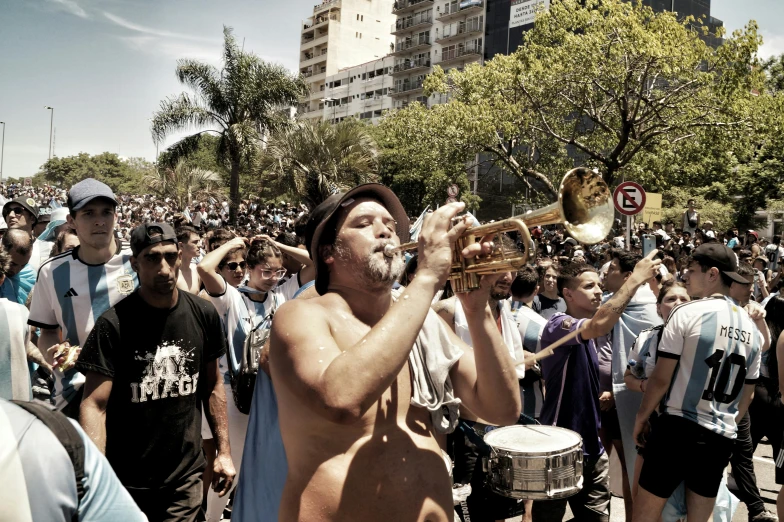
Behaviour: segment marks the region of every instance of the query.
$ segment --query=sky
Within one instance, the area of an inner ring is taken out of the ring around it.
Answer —
[[[84,152],[95,154],[107,151],[130,157],[155,158],[156,149],[149,132],[149,120],[162,99],[185,91],[175,76],[176,59],[192,58],[220,65],[223,25],[232,27],[238,42],[264,59],[297,71],[301,21],[311,15],[315,0],[137,0],[0,0],[0,109],[0,121],[6,122],[2,177],[31,177],[49,157],[50,111],[43,107],[54,106],[55,155],[62,157]],[[784,53],[784,0],[712,0],[712,16],[723,20],[728,33],[743,27],[751,18],[758,21],[765,43],[759,53],[763,57]],[[175,135],[166,144],[174,143],[179,135]]]

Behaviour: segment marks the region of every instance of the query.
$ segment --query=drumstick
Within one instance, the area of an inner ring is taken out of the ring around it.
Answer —
[[[532,363],[553,355],[554,350],[569,341],[573,339],[585,330],[586,326],[581,327],[583,328],[576,330],[564,337],[553,343],[533,356],[516,363],[515,366]]]

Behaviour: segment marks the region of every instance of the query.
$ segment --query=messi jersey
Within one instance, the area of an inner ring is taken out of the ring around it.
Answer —
[[[687,418],[712,431],[728,438],[735,438],[737,434],[736,416],[744,384],[754,384],[759,376],[763,337],[745,310],[729,297],[716,297],[689,302],[674,308],[665,326],[658,348],[658,357],[675,358],[678,362],[670,387],[663,401],[663,412]]]
[[[138,279],[130,264],[131,251],[119,251],[107,263],[99,265],[88,265],[78,258],[79,246],[72,250],[50,259],[40,267],[32,299],[28,323],[33,326],[46,329],[62,328],[62,342],[68,341],[72,346],[82,346],[96,321],[103,313],[133,292],[138,285]],[[64,373],[55,370],[56,407],[61,410],[72,400],[85,380],[84,376],[72,369]]]

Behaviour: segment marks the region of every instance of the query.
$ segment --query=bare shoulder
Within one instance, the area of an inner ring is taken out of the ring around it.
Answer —
[[[331,336],[330,327],[330,317],[334,315],[334,311],[342,305],[340,298],[334,295],[328,294],[323,296],[318,296],[308,299],[296,299],[285,302],[277,311],[273,320],[272,333],[273,351],[276,344],[290,348],[304,347],[316,342],[327,335]]]

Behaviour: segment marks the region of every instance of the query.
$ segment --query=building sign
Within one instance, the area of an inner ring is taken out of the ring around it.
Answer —
[[[509,28],[531,24],[534,22],[536,14],[541,11],[549,9],[550,0],[512,0],[511,5]]]

